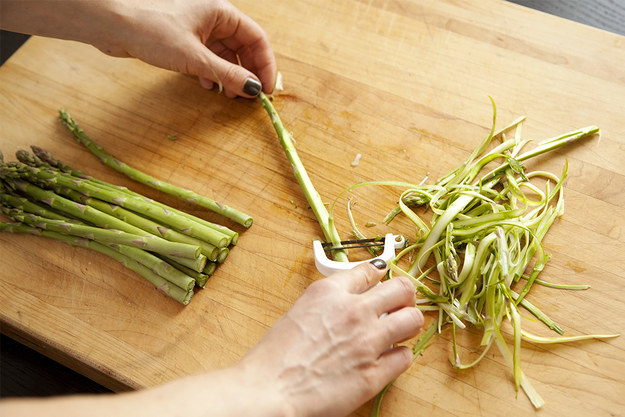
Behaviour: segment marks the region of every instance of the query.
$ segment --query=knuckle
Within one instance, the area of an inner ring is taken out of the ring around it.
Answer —
[[[367,264],[366,267],[362,268],[363,273],[365,281],[367,288],[371,287],[380,280],[382,272],[374,266],[370,264]]]
[[[228,65],[225,70],[226,71],[222,74],[222,78],[221,80],[224,85],[229,87],[232,88],[235,84],[237,80],[238,73],[237,68],[233,65]]]
[[[368,393],[366,394],[375,393],[377,390],[377,386],[381,385],[380,378],[380,373],[378,369],[374,366],[366,366],[361,368],[361,381],[363,389]]]
[[[360,310],[358,305],[352,303],[344,305],[340,310],[342,317],[343,324],[350,329],[359,329],[363,321],[364,313]],[[361,339],[363,338],[367,338],[367,335],[361,335]]]
[[[329,293],[334,290],[334,285],[330,280],[326,279],[322,279],[313,282],[309,285],[305,291],[307,294],[317,296],[322,296]]]
[[[422,327],[424,322],[424,318],[423,315],[419,309],[412,307],[408,308],[409,318],[411,325],[411,327],[412,333],[416,334]]]
[[[413,355],[412,351],[409,347],[405,346],[401,346],[399,350],[401,356],[400,357],[400,362],[402,366],[402,369],[405,370],[409,368],[412,364],[414,358]]]
[[[402,276],[400,276],[396,278],[396,279],[401,286],[402,288],[402,294],[407,297],[406,298],[407,300],[411,300],[412,305],[416,299],[415,288],[411,281],[406,277]]]

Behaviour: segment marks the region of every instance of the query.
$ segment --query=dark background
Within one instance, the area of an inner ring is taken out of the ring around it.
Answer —
[[[20,396],[44,396],[80,393],[92,393],[107,392],[107,389],[36,352],[2,334],[0,338],[0,398]],[[564,18],[625,36],[625,0],[508,0],[520,5],[532,8]],[[29,36],[0,30],[0,66],[28,39]],[[1,326],[0,333],[4,333]]]

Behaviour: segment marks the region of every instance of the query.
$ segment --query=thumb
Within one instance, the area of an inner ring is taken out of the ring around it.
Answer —
[[[347,291],[355,294],[364,292],[376,285],[384,276],[387,270],[387,265],[384,260],[377,258],[369,262],[365,262],[357,266],[350,270],[342,271],[329,276],[328,279],[331,279],[335,281]]]
[[[202,85],[208,88],[215,86],[219,87],[220,93],[222,89],[227,97],[232,98],[239,96],[250,98],[256,97],[262,91],[262,84],[252,72],[241,66],[220,57],[207,48],[202,44],[199,52],[200,58],[196,64],[197,68],[190,68],[189,72],[198,76]]]

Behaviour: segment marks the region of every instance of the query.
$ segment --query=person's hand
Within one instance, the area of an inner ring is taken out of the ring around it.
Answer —
[[[327,417],[346,415],[373,397],[411,365],[413,357],[410,347],[393,345],[416,335],[423,325],[423,316],[415,307],[414,287],[408,279],[397,277],[377,285],[387,266],[368,263],[314,282],[287,313],[277,321],[256,346],[236,365],[219,370],[195,374],[152,388],[125,394],[107,395],[67,396],[49,400],[16,399],[0,402],[0,412],[15,416],[46,415],[50,416],[135,417],[166,415],[203,416],[207,415],[230,416],[252,415],[256,416]]]
[[[119,57],[134,57],[153,65],[186,74],[197,76],[204,87],[220,86],[228,97],[254,97],[262,90],[269,94],[274,86],[277,72],[275,59],[266,34],[258,24],[225,0],[157,0],[151,1],[123,0],[66,0],[60,1],[38,0],[1,0],[2,28],[19,32],[74,40],[91,44],[107,54]]]
[[[243,96],[250,97],[256,96],[263,89],[267,94],[273,89],[276,75],[276,64],[267,36],[258,24],[225,0],[161,0],[149,2],[127,2],[130,24],[120,25],[123,30],[112,44],[95,45],[105,52],[117,56],[131,56],[157,66],[187,74],[198,76],[203,86],[211,88],[215,85],[221,85],[227,97]]]
[[[266,385],[276,387],[290,411],[287,415],[302,416],[343,416],[354,410],[381,391],[385,385],[397,377],[411,365],[413,357],[411,349],[405,346],[391,347],[416,335],[423,325],[423,316],[415,306],[415,292],[412,283],[403,277],[397,277],[377,285],[387,268],[382,261],[381,269],[368,262],[349,271],[337,273],[327,278],[314,282],[288,312],[270,329],[257,346],[246,355],[239,365],[258,377],[259,373]]]

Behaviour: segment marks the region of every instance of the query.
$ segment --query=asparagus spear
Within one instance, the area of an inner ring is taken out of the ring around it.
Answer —
[[[109,204],[103,201],[86,196],[74,190],[57,187],[57,192],[75,201],[90,206],[150,233],[171,241],[199,246],[203,255],[210,261],[215,261],[219,258],[223,258],[222,251],[214,245],[204,241],[179,232],[114,204]],[[33,145],[32,148],[38,158],[29,157],[27,152],[22,152],[18,159],[31,166],[49,167],[54,168],[77,178],[87,180],[114,192],[124,193],[135,197],[142,198],[167,210],[173,211],[179,214],[184,215],[193,221],[199,222],[220,232],[227,238],[226,244],[235,244],[239,234],[225,227],[213,224],[153,200],[148,199],[137,193],[131,191],[125,187],[114,185],[87,175],[75,169],[55,158],[47,151]],[[170,261],[198,272],[203,270],[204,266],[203,260],[199,258],[194,262],[189,259],[174,259],[170,257]]]
[[[290,134],[284,127],[277,113],[270,100],[262,91],[259,96],[263,107],[269,115],[280,142],[292,167],[294,175],[305,195],[307,200],[317,219],[327,241],[332,242],[333,246],[340,247],[340,238],[332,220],[319,194],[316,190],[306,171],[304,166],[299,157],[295,148]],[[342,262],[347,262],[347,254],[345,250],[337,250],[333,252],[334,260]]]
[[[80,171],[74,169],[56,158],[48,151],[40,147],[31,144],[31,149],[36,157],[45,165],[80,178],[92,178],[94,177],[88,176]],[[22,161],[26,163],[28,162]]]
[[[135,234],[143,235],[148,234],[141,229],[124,222],[114,217],[100,211],[94,208],[65,198],[52,191],[43,189],[26,181],[9,178],[5,176],[5,182],[12,184],[13,187],[28,195],[34,199],[58,210],[85,221],[103,228],[116,229]],[[182,263],[199,271],[203,271],[207,258],[201,254],[194,259],[180,258],[176,257],[174,261]]]
[[[29,200],[23,197],[19,197],[3,192],[0,195],[0,204],[10,207],[18,208],[26,212],[42,216],[50,219],[67,220],[67,218],[59,214]]]
[[[211,244],[184,234],[155,222],[152,220],[139,215],[122,207],[113,204],[109,204],[100,200],[83,195],[73,190],[65,189],[60,189],[58,193],[66,196],[73,200],[92,207],[102,212],[117,218],[124,222],[137,227],[147,232],[171,241],[189,244],[199,246],[201,251],[209,260],[216,261],[219,253],[219,248]]]
[[[145,278],[158,288],[158,289],[182,304],[187,305],[193,296],[193,291],[184,289],[165,279],[151,270],[151,269],[120,252],[97,242],[61,234],[24,225],[13,224],[0,222],[0,231],[15,233],[23,233],[46,237],[62,241],[71,245],[83,247],[102,253],[116,260]]]
[[[181,273],[171,265],[150,253],[140,249],[140,245],[132,241],[127,241],[131,235],[116,231],[91,227],[83,224],[71,224],[66,221],[46,219],[29,213],[22,212],[18,209],[10,209],[3,207],[1,211],[9,217],[23,225],[73,236],[86,240],[92,240],[107,246],[144,265],[162,277],[184,289],[192,289],[195,283],[189,275]],[[68,230],[73,231],[68,234]]]
[[[60,195],[67,197],[72,200],[87,205],[116,218],[122,221],[126,226],[119,225],[131,234],[133,230],[140,234],[143,231],[163,238],[175,242],[184,243],[200,247],[200,254],[194,258],[187,258],[167,256],[168,262],[175,266],[184,266],[197,272],[202,272],[209,260],[214,262],[219,255],[219,249],[208,243],[168,228],[128,210],[113,204],[109,204],[99,200],[85,196],[73,190],[57,187],[56,192]]]
[[[186,235],[122,207],[89,196],[69,187],[70,183],[91,186],[127,198],[139,199],[213,229],[230,243],[235,244],[238,237],[237,233],[220,225],[216,225],[145,197],[129,190],[89,176],[63,163],[41,148],[33,146],[34,155],[26,151],[18,151],[16,155],[21,164],[9,162],[0,166],[1,176],[9,187],[0,182],[0,204],[4,204],[3,213],[23,223],[16,225],[3,224],[0,230],[32,233],[57,237],[67,234],[71,243],[93,248],[117,258],[132,261],[132,267],[158,284],[163,279],[174,284],[169,292],[178,292],[180,302],[188,302],[194,286],[204,287],[208,279],[214,272],[218,262],[223,262],[229,251],[226,246],[220,248],[196,238]],[[180,257],[181,253],[172,254],[162,249],[162,245],[153,243],[154,240],[173,248],[193,248],[194,252],[187,258]],[[108,228],[113,223],[128,232],[90,226],[91,222]],[[181,293],[173,287],[178,286],[184,291],[186,299],[181,298]],[[44,197],[47,208],[35,202]],[[214,262],[207,262],[207,253]],[[23,198],[18,192],[33,199]],[[170,285],[165,282],[164,289]],[[140,248],[154,251],[149,252]]]
[[[108,187],[120,192],[126,193],[138,197],[143,197],[140,194],[133,192],[125,187],[117,186],[95,178],[73,168],[54,157],[49,151],[36,146],[31,146],[34,155],[30,155],[27,151],[19,151],[18,159],[23,162],[31,166],[48,167],[54,168],[78,178],[85,179],[95,182],[101,186]],[[152,200],[153,203],[181,215],[214,229],[228,236],[229,240],[228,244],[236,245],[238,238],[238,233],[224,226],[213,223],[176,209],[154,200]]]
[[[111,155],[93,141],[72,118],[65,110],[60,110],[60,119],[69,129],[77,141],[84,146],[108,166],[124,174],[137,181],[161,191],[178,197],[184,200],[200,205],[224,216],[248,228],[252,225],[253,219],[249,216],[235,209],[189,190],[161,181],[138,170],[120,161]]]
[[[160,258],[154,254],[141,249],[113,243],[113,244],[103,245],[109,247],[125,256],[134,260],[138,263],[143,265],[164,279],[183,289],[191,291],[196,283],[194,277],[186,273],[186,270],[179,269],[179,264],[167,261]]]
[[[220,239],[227,238],[221,247],[225,247],[231,244],[236,245],[238,238],[238,233],[226,227],[210,222],[177,209],[155,200],[149,199],[137,193],[131,191],[126,188],[112,185],[100,180],[95,180],[91,177],[83,179],[92,185],[103,188],[115,193],[122,193],[127,195],[130,197],[135,197],[143,199],[165,211],[173,213],[186,218],[190,221],[212,229],[215,231],[215,239]]]
[[[16,209],[21,211],[50,219],[62,220],[66,222],[80,222],[80,220],[76,220],[50,210],[23,197],[19,197],[6,193],[0,194],[0,203],[5,211],[10,208]],[[145,260],[149,260],[146,256],[141,255],[141,251],[137,252],[130,252],[128,255],[140,262],[142,260],[151,268],[167,278],[167,272],[172,268],[167,264],[153,263],[146,263]],[[195,269],[202,271],[205,264],[196,262]],[[125,247],[121,246],[116,249],[119,251],[124,251]],[[1,185],[0,187],[4,191],[8,191]],[[176,262],[170,260],[171,264]],[[140,255],[137,257],[132,255]]]
[[[138,248],[161,254],[169,257],[180,258],[198,258],[200,251],[200,247],[166,240],[153,235],[137,235],[114,229],[107,229],[81,224],[71,223],[64,220],[54,219],[50,219],[30,213],[26,213],[18,209],[2,210],[6,215],[16,221],[24,223],[36,227],[64,234],[72,235],[90,240],[94,240],[106,244],[114,243]]]
[[[202,288],[204,288],[207,282],[210,277],[214,272],[216,268],[216,262],[207,262],[205,267],[203,271],[199,272],[192,269],[179,264],[176,264],[173,266],[185,274],[195,279],[196,285]]]
[[[208,242],[218,247],[226,247],[229,239],[222,233],[201,224],[193,220],[152,203],[152,200],[128,194],[120,194],[107,187],[100,187],[91,183],[87,180],[74,178],[58,172],[25,166],[17,167],[17,175],[28,180],[41,182],[71,189],[79,192],[89,197],[97,198],[110,203],[115,204],[146,216],[158,221],[165,225],[169,225],[183,233]]]

